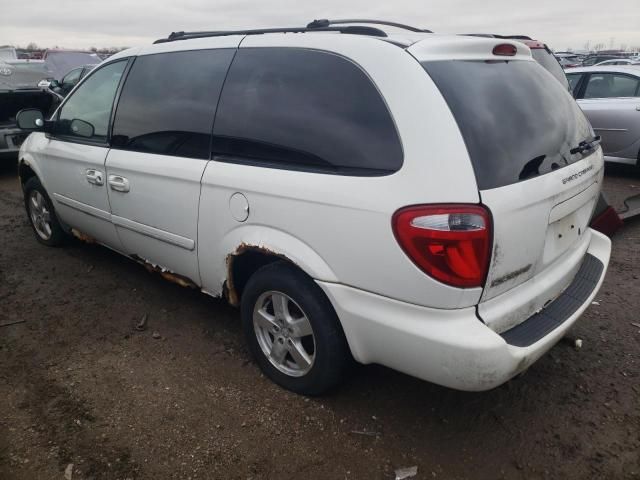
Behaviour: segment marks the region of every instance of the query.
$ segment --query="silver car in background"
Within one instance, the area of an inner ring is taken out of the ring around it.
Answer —
[[[605,161],[637,165],[640,169],[640,66],[595,66],[569,69],[566,72],[573,95],[591,123],[597,135],[601,135]]]

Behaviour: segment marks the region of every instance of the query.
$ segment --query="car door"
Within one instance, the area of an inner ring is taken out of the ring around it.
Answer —
[[[62,221],[79,231],[114,249],[120,250],[120,242],[110,218],[110,210],[106,184],[105,161],[108,151],[108,139],[110,119],[117,90],[127,64],[127,59],[112,62],[101,67],[97,70],[65,100],[56,113],[53,133],[49,135],[48,144],[43,150],[43,157],[40,163],[46,188],[55,204],[56,212]]]
[[[118,232],[125,252],[161,269],[186,277],[193,283],[200,284],[197,254],[197,232],[201,177],[210,158],[211,135],[217,102],[226,73],[237,48],[237,41],[229,48],[156,53],[156,49],[137,57],[128,75],[119,99],[113,127],[112,148],[108,155],[106,165],[112,220]]]
[[[611,72],[591,73],[582,88],[578,102],[590,121],[596,133],[602,137],[602,144],[605,155],[610,156],[619,156],[632,155],[632,158],[637,158],[638,151],[628,153],[627,150],[640,140],[640,78],[629,74]]]

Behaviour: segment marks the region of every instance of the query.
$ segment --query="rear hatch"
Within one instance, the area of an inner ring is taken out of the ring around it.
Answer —
[[[602,174],[602,154],[599,147],[583,148],[594,141],[593,130],[572,97],[557,80],[527,55],[521,55],[522,46],[518,46],[518,56],[501,58],[491,53],[496,41],[475,39],[486,43],[486,53],[481,57],[479,44],[474,45],[472,57],[447,60],[417,58],[440,90],[456,119],[465,142],[475,174],[482,203],[491,211],[493,223],[493,253],[481,302],[491,305],[491,299],[520,287],[516,302],[505,310],[503,302],[499,309],[478,310],[484,321],[497,331],[503,331],[524,320],[562,292],[568,285],[579,267],[589,242],[588,224],[599,193]]]

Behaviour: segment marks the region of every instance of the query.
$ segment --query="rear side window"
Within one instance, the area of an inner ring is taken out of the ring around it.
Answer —
[[[377,89],[367,75],[354,63],[338,55],[314,50],[291,48],[248,48],[239,50],[230,69],[220,101],[214,129],[213,152],[218,160],[272,167],[350,175],[384,175],[397,171],[402,165],[402,148],[393,120]]]
[[[125,82],[118,104],[113,129],[112,144],[113,148],[149,153],[208,159],[212,126],[216,106],[226,73],[234,53],[232,49],[184,51],[141,56],[137,58]]]
[[[466,144],[473,166],[479,190],[490,189],[508,185],[550,172],[566,166],[583,158],[580,154],[571,154],[570,150],[583,142],[594,139],[591,127],[569,92],[558,82],[554,80],[535,62],[524,60],[509,61],[444,61],[424,62],[423,66],[439,88],[454,115]]]
[[[611,73],[593,73],[590,76],[584,92],[584,98],[597,98],[634,97],[639,96],[640,80],[630,76]]]

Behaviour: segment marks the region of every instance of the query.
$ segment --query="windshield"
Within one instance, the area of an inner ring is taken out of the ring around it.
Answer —
[[[63,51],[59,52],[47,52],[45,60],[47,67],[53,74],[54,78],[60,79],[71,70],[80,66],[100,63],[101,59],[97,54],[88,52],[70,52]]]
[[[590,125],[569,92],[535,62],[524,60],[511,61],[440,61],[422,62],[423,66],[439,88],[454,115],[465,141],[473,166],[479,189],[484,190],[508,185],[550,172],[568,165],[583,158],[582,154],[571,154],[570,150],[578,146],[580,142],[593,140],[593,134]]]

